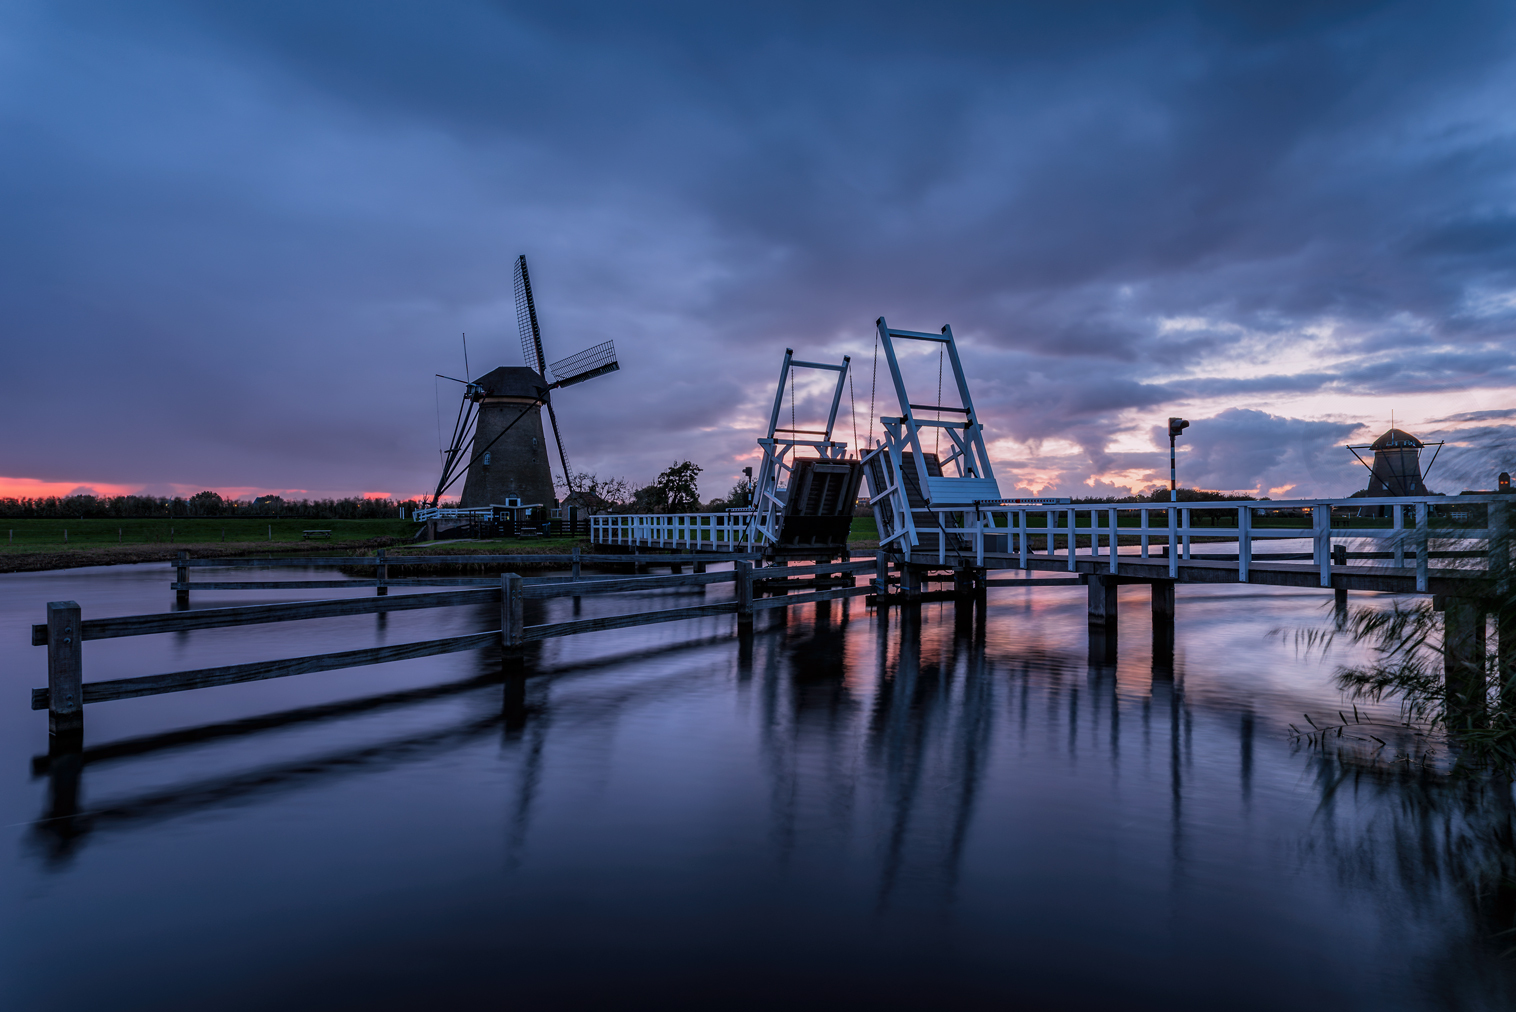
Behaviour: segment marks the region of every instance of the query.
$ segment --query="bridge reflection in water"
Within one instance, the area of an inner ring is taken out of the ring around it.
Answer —
[[[1280,668],[1293,656],[1267,629],[1319,617],[1315,598],[1208,591],[1180,609],[1180,627],[1137,621],[1086,633],[1084,588],[875,610],[845,600],[766,617],[735,641],[722,621],[691,625],[692,639],[604,637],[600,654],[542,649],[522,679],[502,679],[498,654],[482,650],[441,681],[184,729],[153,732],[32,760],[48,792],[28,833],[41,875],[70,876],[92,847],[112,852],[140,833],[176,853],[174,824],[215,813],[231,828],[290,817],[300,797],[318,790],[361,822],[381,802],[422,811],[439,790],[499,812],[492,859],[465,845],[467,817],[425,843],[391,842],[390,864],[455,861],[458,891],[439,900],[457,919],[442,928],[425,901],[389,912],[487,950],[520,981],[525,995],[606,996],[589,979],[564,984],[565,959],[600,963],[607,988],[641,958],[640,976],[674,989],[707,973],[710,933],[737,952],[715,962],[746,979],[757,998],[835,973],[863,996],[957,994],[999,1001],[1011,996],[1199,1001],[1204,995],[1256,1008],[1295,994],[1439,995],[1449,1007],[1495,1007],[1513,995],[1497,932],[1512,926],[1510,789],[1443,782],[1413,771],[1380,772],[1289,748],[1283,729],[1304,708],[1335,705],[1321,667]],[[483,993],[496,985],[480,968],[448,963],[454,995]],[[589,923],[634,927],[644,941],[612,943]],[[540,919],[573,896],[577,927]],[[1405,928],[1393,939],[1377,928],[1385,916]],[[806,963],[817,944],[828,946],[823,968]],[[616,890],[661,899],[627,906]],[[235,828],[215,838],[236,850]]]

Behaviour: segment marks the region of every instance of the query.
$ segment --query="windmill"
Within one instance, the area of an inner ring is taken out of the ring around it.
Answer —
[[[518,326],[525,366],[501,366],[474,380],[440,376],[465,385],[449,449],[444,453],[443,470],[431,501],[434,506],[459,477],[466,476],[460,504],[464,509],[503,506],[518,509],[549,504],[554,498],[549,454],[540,409],[546,407],[566,482],[571,482],[571,474],[550,392],[620,369],[613,341],[606,341],[551,364],[547,364],[525,256],[521,254],[515,263],[514,290]]]

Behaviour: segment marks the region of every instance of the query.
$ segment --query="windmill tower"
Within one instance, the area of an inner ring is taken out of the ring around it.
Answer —
[[[546,407],[565,481],[573,480],[551,399],[551,392],[619,369],[613,342],[609,340],[554,363],[546,363],[525,255],[516,260],[514,282],[516,310],[525,366],[501,366],[475,380],[463,380],[464,390],[450,447],[444,456],[443,471],[432,499],[433,506],[459,478],[466,475],[460,506],[466,508],[548,506],[554,501],[550,454],[540,410]]]
[[[1370,472],[1368,487],[1363,494],[1372,497],[1391,497],[1422,496],[1431,494],[1426,486],[1420,458],[1422,451],[1428,447],[1437,447],[1425,470],[1430,471],[1443,445],[1443,441],[1426,442],[1395,426],[1392,420],[1392,427],[1370,444],[1347,447]],[[1372,463],[1364,459],[1361,451],[1373,451]]]

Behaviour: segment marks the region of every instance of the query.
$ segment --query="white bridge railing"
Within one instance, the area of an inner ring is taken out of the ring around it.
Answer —
[[[688,514],[620,515],[598,515],[589,517],[591,544],[668,547],[722,551],[747,551],[749,547],[748,532],[751,513],[692,513]]]
[[[1115,575],[1122,560],[1149,558],[1152,548],[1163,547],[1170,578],[1177,579],[1180,561],[1191,559],[1194,539],[1205,539],[1207,549],[1234,546],[1239,582],[1248,582],[1251,565],[1268,561],[1269,552],[1254,553],[1257,542],[1309,540],[1311,565],[1319,567],[1322,587],[1331,587],[1333,542],[1367,540],[1383,544],[1379,550],[1390,555],[1383,564],[1405,569],[1407,556],[1414,558],[1417,591],[1426,592],[1432,551],[1452,551],[1457,543],[1480,542],[1488,553],[1490,542],[1506,537],[1505,510],[1489,507],[1516,503],[1516,496],[1488,495],[1231,502],[1196,502],[1169,504],[1097,504],[1038,509],[986,504],[974,510],[938,511],[937,550],[910,549],[911,561],[921,562],[936,554],[938,564],[961,563],[968,554],[982,567],[987,556],[1015,557],[1024,569],[1032,558],[1066,558],[1067,569],[1075,572],[1079,561],[1103,563]],[[1384,507],[1384,518],[1362,517],[1360,512]],[[1204,513],[1211,522],[1196,526],[1197,513]],[[917,527],[921,534],[933,533],[931,528]]]

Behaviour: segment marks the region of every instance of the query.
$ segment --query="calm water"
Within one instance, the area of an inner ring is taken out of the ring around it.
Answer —
[[[837,603],[820,616],[812,605],[739,644],[729,617],[584,636],[545,644],[521,702],[506,698],[490,651],[89,706],[83,770],[47,758],[46,714],[27,710],[28,689],[45,684],[45,650],[27,644],[47,600],[77,599],[87,617],[169,610],[171,570],[161,565],[0,576],[0,655],[6,660],[0,788],[6,835],[0,1001],[6,1009],[884,1007],[1383,1009],[1508,1009],[1516,1005],[1508,947],[1509,893],[1487,872],[1508,853],[1511,797],[1405,778],[1353,776],[1288,742],[1286,723],[1338,708],[1325,665],[1270,631],[1326,621],[1322,594],[1229,587],[1180,587],[1174,648],[1153,647],[1144,588],[1124,588],[1117,659],[1087,641],[1083,591],[994,589],[983,614],[929,603],[916,622]],[[453,635],[498,626],[491,608],[415,612],[87,643],[87,680]],[[582,614],[695,603],[699,595],[671,592],[584,601]],[[200,594],[196,607],[292,598],[288,593]],[[570,616],[568,600],[529,603],[529,623]]]

